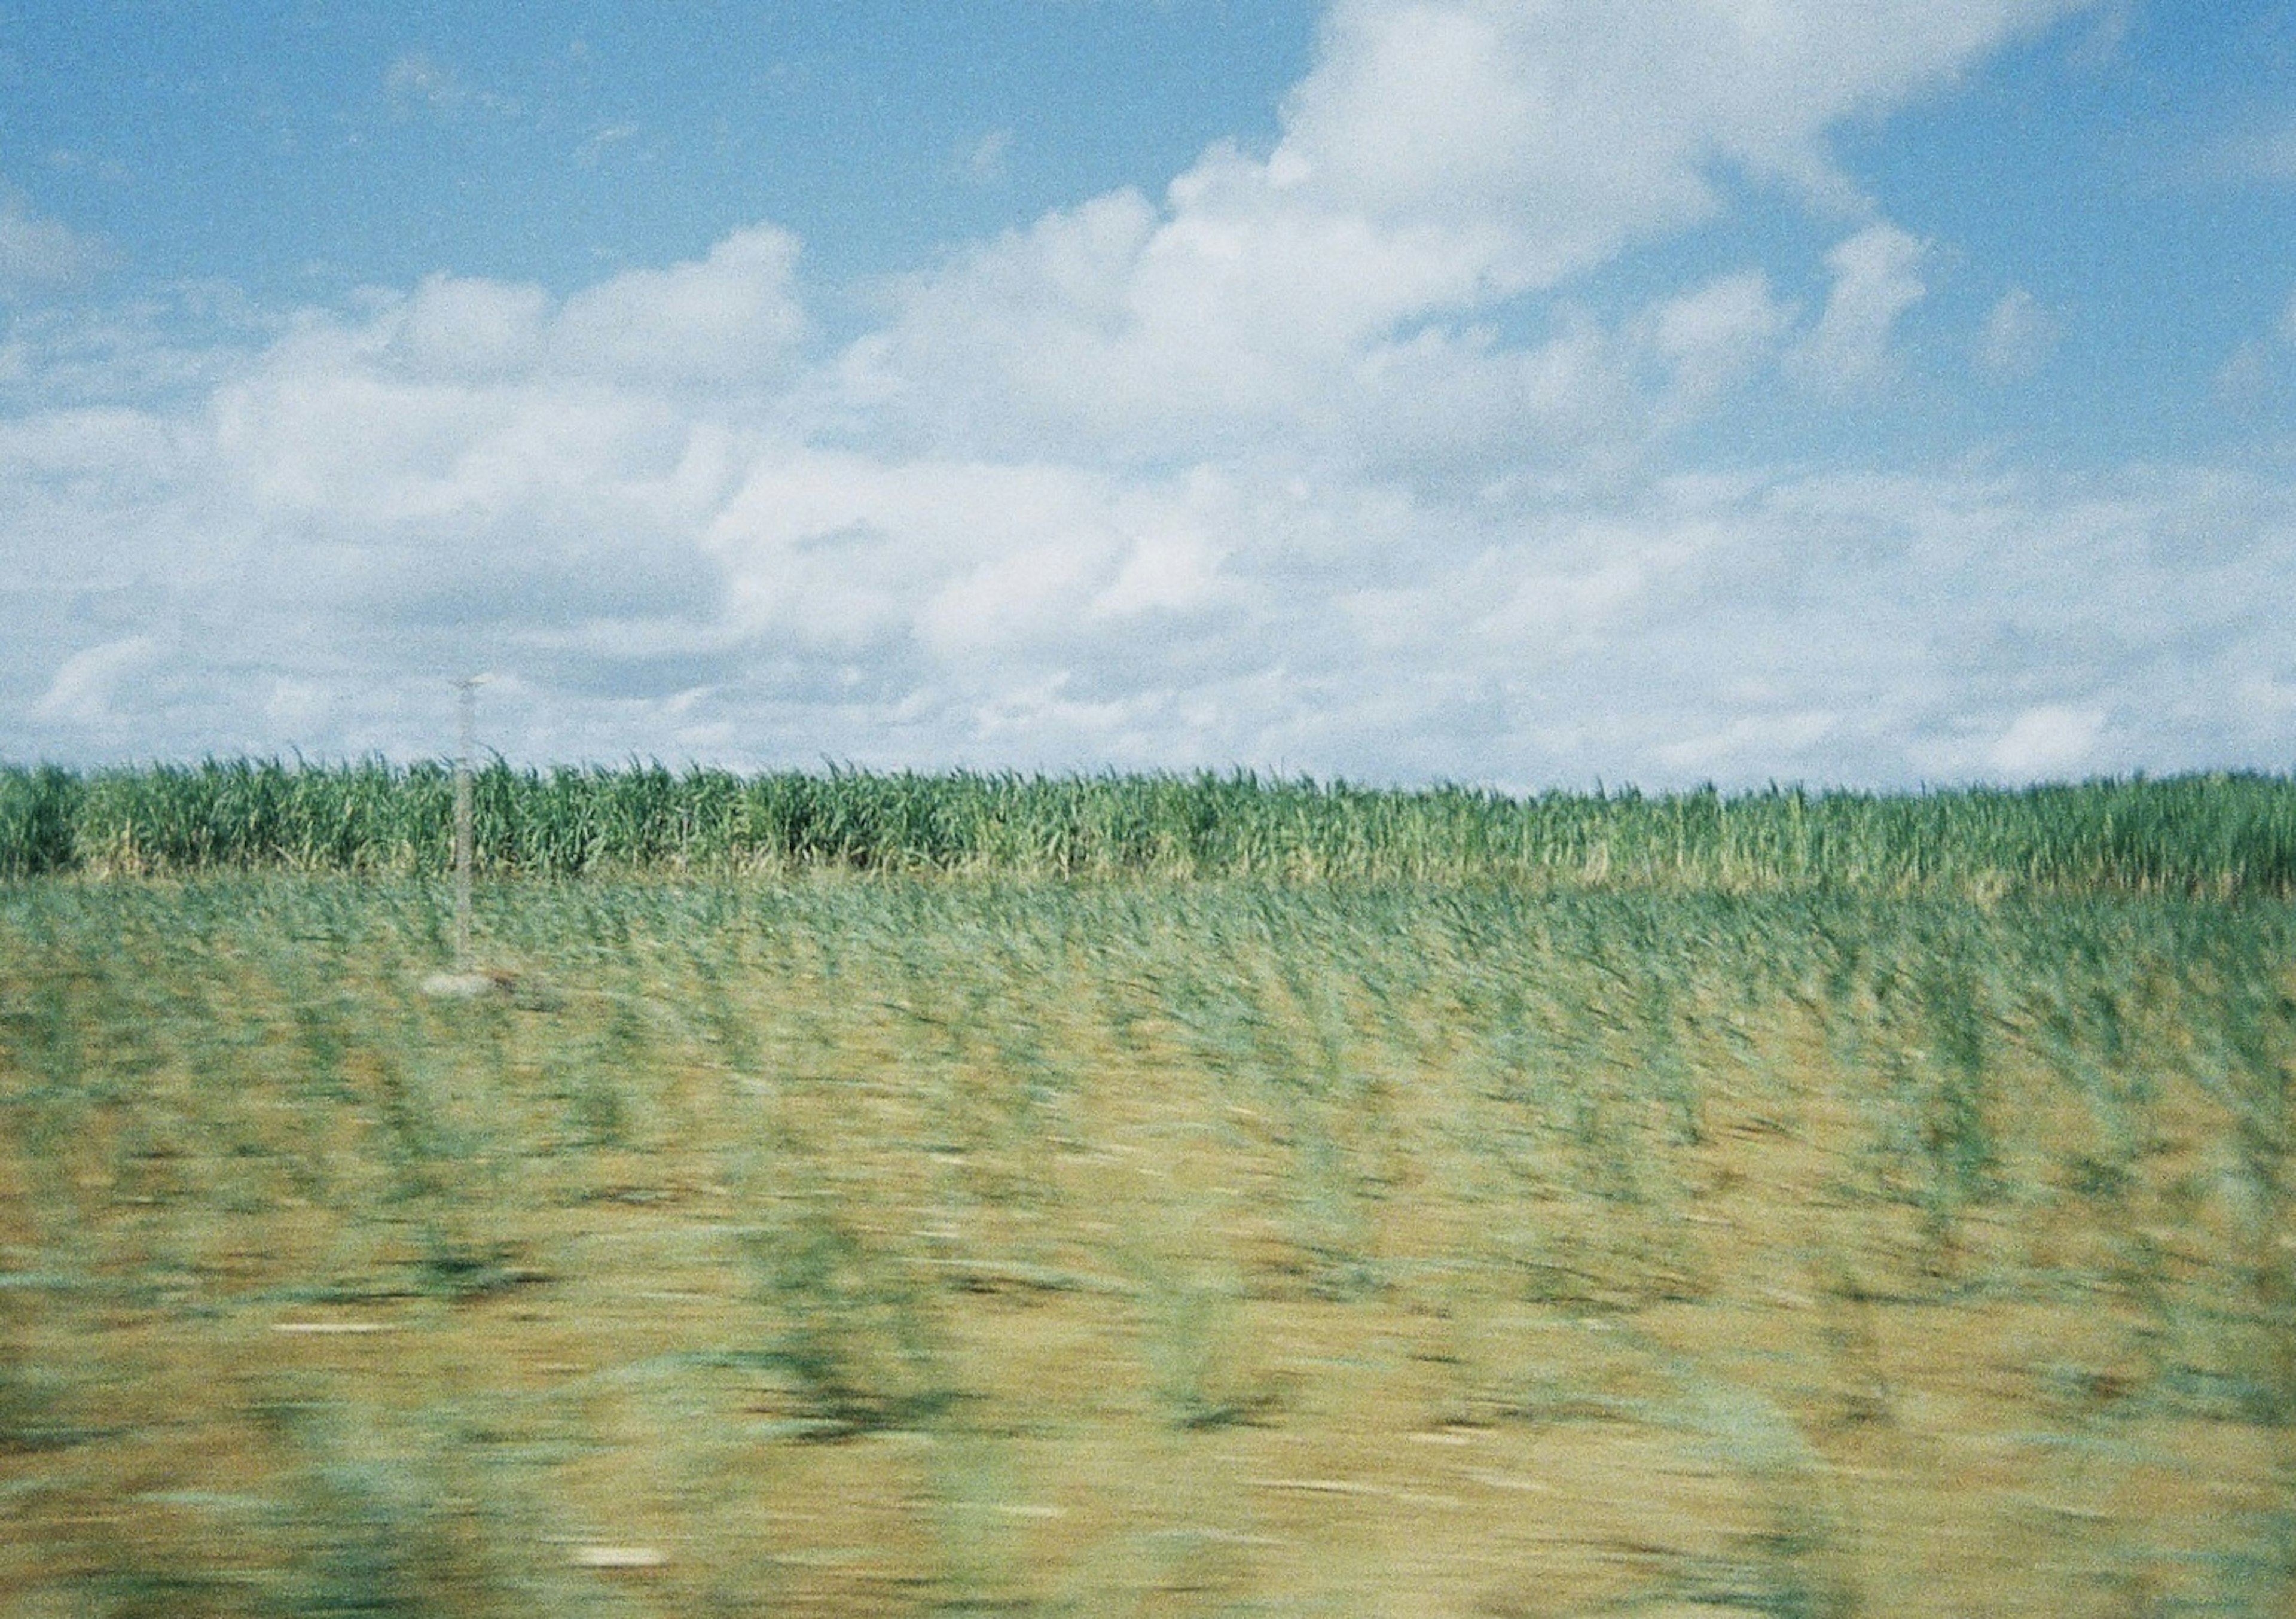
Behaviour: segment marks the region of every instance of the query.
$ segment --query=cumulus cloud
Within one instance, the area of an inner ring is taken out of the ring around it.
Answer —
[[[1452,435],[1493,421],[1510,447],[1570,440],[1554,415],[1552,382],[1584,382],[1585,333],[1565,332],[1541,348],[1491,344],[1477,333],[1478,312],[1561,286],[1626,247],[1706,219],[1719,205],[1723,173],[1781,177],[1829,203],[1850,199],[1824,148],[1827,131],[1846,115],[1884,113],[2011,37],[2075,8],[2059,0],[1867,4],[1851,13],[1771,4],[1526,5],[1494,0],[1341,0],[1327,15],[1316,66],[1287,101],[1282,137],[1264,159],[1216,144],[1158,200],[1124,190],[1046,216],[898,289],[898,316],[848,356],[847,382],[884,428],[939,449],[1171,458],[1259,436],[1309,447],[1389,440],[1379,381],[1399,369],[1451,390],[1440,431]],[[1811,374],[1857,385],[1884,369],[1892,324],[1920,292],[1921,245],[1895,227],[1876,224],[1836,250],[1834,294],[1808,353]],[[1605,375],[1586,390],[1599,412],[1617,409],[1619,386]]]
[[[442,275],[428,276],[397,314],[389,337],[410,368],[419,374],[469,381],[510,377],[530,371],[544,355],[552,312],[547,296],[540,286]]]
[[[364,321],[313,316],[272,357],[275,366],[308,358],[442,384],[589,380],[615,389],[668,388],[688,393],[705,389],[718,399],[748,388],[787,382],[808,325],[793,282],[800,245],[786,231],[762,226],[732,233],[698,260],[625,272],[555,302],[540,286],[434,273],[408,295],[376,292]]]
[[[735,383],[779,371],[807,327],[792,284],[799,244],[791,234],[770,226],[739,231],[717,243],[704,259],[660,270],[631,270],[571,297],[559,312],[553,334],[554,357],[560,365],[619,378]]]
[[[139,399],[0,416],[0,711],[31,751],[178,754],[217,747],[434,753],[453,736],[451,675],[487,666],[487,740],[516,756],[1068,768],[1259,765],[1387,780],[1894,783],[2265,760],[2296,742],[2296,639],[2252,579],[2296,575],[2296,490],[2265,472],[2155,468],[2071,479],[1955,467],[1856,474],[1798,464],[1697,473],[1670,449],[1682,431],[1776,399],[1779,367],[1851,394],[1890,374],[1932,249],[1849,197],[1824,144],[1841,118],[1884,112],[2065,6],[1995,0],[1820,8],[1711,0],[1668,6],[1341,0],[1268,152],[1215,145],[1165,191],[1095,197],[883,288],[880,325],[832,349],[806,319],[793,237],[760,225],[685,263],[628,271],[576,292],[448,275],[297,317],[176,404]],[[1777,289],[1800,267],[1719,264],[1604,305],[1574,280],[1614,253],[1704,218],[1731,169],[1785,177],[1839,233],[1814,311]]]
[[[1880,0],[1854,8],[1778,4],[1767,0],[1707,0],[1687,4],[1526,5],[1502,0],[1342,0],[1328,15],[1319,67],[1292,95],[1284,139],[1267,168],[1270,181],[1398,233],[1431,228],[1476,250],[1470,265],[1482,282],[1508,289],[1551,284],[1607,257],[1625,242],[1707,216],[1718,203],[1711,180],[1718,165],[1782,177],[1828,196],[1849,191],[1824,150],[1824,131],[1847,115],[1887,111],[2014,34],[2077,8],[2055,0]]]
[[[308,339],[287,344],[179,440],[162,476],[149,423],[0,438],[0,490],[21,491],[42,463],[117,489],[106,596],[61,502],[47,571],[0,599],[9,627],[53,649],[20,713],[28,741],[180,753],[175,733],[306,752],[435,751],[451,732],[446,677],[480,665],[518,677],[487,698],[496,741],[537,756],[610,758],[689,749],[735,762],[1216,767],[1236,761],[1381,779],[1756,784],[1772,777],[1902,783],[2259,760],[2296,738],[2296,709],[2267,701],[2296,680],[2296,640],[2246,580],[2296,572],[2296,492],[2258,474],[2153,472],[2077,480],[1979,473],[1653,475],[1596,502],[1541,486],[1417,485],[1256,461],[1132,468],[830,448],[639,394],[594,396],[586,415],[548,383],[416,381]],[[1703,294],[1719,307],[1760,307],[1735,286]]]

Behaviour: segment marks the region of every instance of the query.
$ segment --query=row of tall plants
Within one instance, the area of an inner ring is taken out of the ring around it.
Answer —
[[[2296,778],[2278,774],[2216,774],[1890,793],[1775,787],[1747,793],[1555,792],[1521,796],[1456,784],[1400,790],[1248,773],[1031,775],[1008,772],[887,773],[849,768],[748,774],[696,767],[519,767],[496,758],[475,772],[475,861],[482,872],[554,876],[658,871],[726,874],[816,869],[1274,880],[1488,881],[1587,888],[1832,889],[1891,893],[2101,890],[2285,898],[2296,893]],[[445,870],[453,855],[454,768],[445,761],[319,764],[242,758],[88,770],[0,765],[0,876],[158,875],[260,869],[419,874]]]

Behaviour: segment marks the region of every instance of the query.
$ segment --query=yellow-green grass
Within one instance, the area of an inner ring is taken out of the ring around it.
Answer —
[[[1288,884],[864,875],[481,883],[478,955],[497,988],[466,999],[422,991],[448,953],[448,898],[414,879],[266,875],[0,886],[0,1613],[34,1615],[2283,1615],[2296,1594],[2296,1311],[2288,1084],[2296,1056],[2296,923],[2285,905],[2142,894],[1529,892],[1488,883]]]

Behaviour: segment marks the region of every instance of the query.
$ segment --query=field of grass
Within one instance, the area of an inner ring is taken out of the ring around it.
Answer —
[[[454,931],[430,823],[387,858],[215,838],[164,845],[118,803],[201,771],[1,777],[9,828],[49,814],[47,875],[0,883],[0,1614],[33,1615],[2285,1615],[2296,1600],[2296,914],[2287,903],[2287,783],[2251,777],[1918,799],[1495,800],[1216,781],[1132,782],[1133,842],[1081,810],[1127,784],[853,777],[852,802],[921,802],[976,841],[672,846],[564,834],[559,867],[521,853],[503,804],[561,779],[501,771],[476,932],[495,993],[426,995]],[[1070,812],[965,821],[951,806],[998,794]],[[393,792],[437,793],[442,775],[376,771]],[[1222,792],[1242,808],[1177,832]]]
[[[641,872],[771,876],[820,870],[1274,882],[1497,882],[1546,888],[1835,889],[1873,893],[2124,891],[2296,899],[2296,778],[2219,775],[1895,795],[1779,789],[1741,794],[1552,793],[1521,799],[1464,786],[1406,792],[1236,775],[1054,777],[795,772],[747,776],[694,768],[518,769],[498,761],[475,772],[476,861],[480,872],[545,877]],[[407,875],[444,870],[452,847],[453,771],[447,764],[300,766],[239,760],[94,771],[0,765],[0,879],[51,874],[141,875],[268,868]]]

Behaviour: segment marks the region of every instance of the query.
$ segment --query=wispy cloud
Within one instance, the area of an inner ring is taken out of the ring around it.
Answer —
[[[455,76],[422,52],[410,52],[395,58],[385,70],[383,84],[386,94],[395,100],[405,102],[424,102],[435,106],[452,106],[465,99],[468,93]]]
[[[422,50],[411,50],[395,57],[384,70],[382,85],[387,99],[402,109],[424,108],[445,114],[472,109],[504,117],[519,117],[523,110],[518,99],[472,85],[455,67]]]
[[[111,253],[95,239],[34,212],[23,199],[0,185],[0,300],[78,285],[87,281],[111,261]]]
[[[1824,390],[1866,390],[1890,379],[1897,366],[1891,342],[1898,320],[1926,294],[1921,271],[1928,244],[1884,221],[1868,226],[1837,245],[1825,258],[1834,281],[1822,316],[1795,356],[1800,373]]]
[[[611,151],[636,139],[640,132],[638,125],[627,122],[618,122],[598,127],[584,139],[575,150],[575,160],[583,167],[593,167],[603,161]]]
[[[2231,410],[2250,417],[2267,416],[2296,400],[2296,292],[2292,294],[2269,329],[2251,335],[2240,342],[2218,370],[2215,380],[2218,397]]]
[[[2190,166],[2193,177],[2206,184],[2263,184],[2275,186],[2296,185],[2296,120],[2283,113],[2273,119],[2259,121],[2203,147]]]
[[[113,728],[125,718],[115,705],[122,686],[138,672],[157,662],[160,650],[149,637],[134,636],[86,648],[67,656],[30,711],[37,720],[101,729]]]
[[[991,185],[1005,178],[1008,160],[1013,145],[1013,132],[1008,127],[996,127],[986,132],[961,150],[955,165],[959,177],[976,185]]]
[[[1996,381],[2006,382],[2025,379],[2042,370],[2064,338],[2064,320],[2021,287],[2009,289],[1993,306],[1979,335],[1973,356],[1979,373]]]

